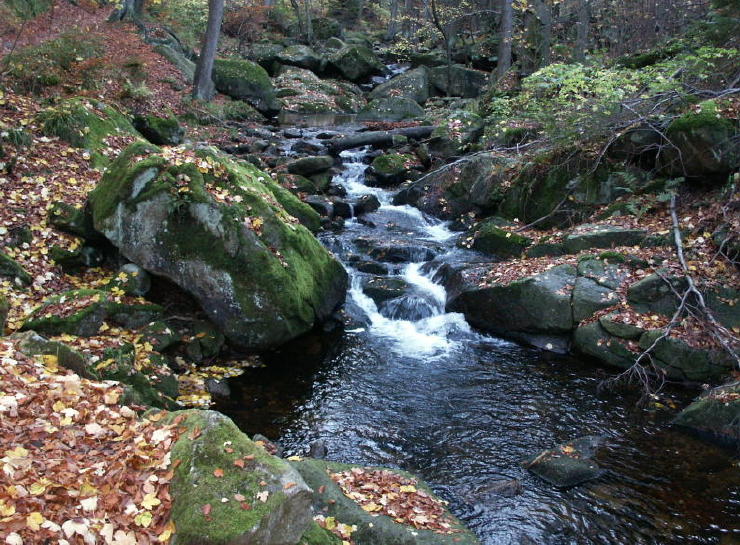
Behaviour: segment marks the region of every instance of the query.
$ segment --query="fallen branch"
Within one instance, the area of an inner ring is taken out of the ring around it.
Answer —
[[[327,143],[327,147],[330,153],[336,155],[342,151],[363,146],[370,145],[378,147],[382,147],[391,145],[395,136],[404,136],[409,138],[418,139],[425,138],[431,135],[436,126],[419,126],[417,127],[409,127],[385,131],[371,131],[343,137],[331,140]]]

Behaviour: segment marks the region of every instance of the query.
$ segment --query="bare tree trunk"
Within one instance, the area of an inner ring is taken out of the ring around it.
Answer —
[[[500,30],[500,40],[498,49],[497,78],[502,79],[511,66],[512,58],[513,17],[513,0],[503,0],[502,7],[502,14]]]
[[[435,26],[442,35],[444,42],[446,54],[447,80],[447,90],[446,94],[448,98],[451,94],[452,86],[452,36],[447,26],[442,23],[438,12],[436,0],[431,0],[430,6],[431,10],[432,20]]]
[[[414,4],[413,0],[405,0],[404,5],[404,18],[402,26],[402,30],[403,34],[407,38],[411,36],[415,29],[411,25],[412,21],[416,21],[416,18],[412,16],[414,9]]]
[[[539,68],[549,65],[551,61],[552,33],[553,18],[552,16],[551,7],[542,0],[535,0],[533,2],[536,15],[540,23]]]
[[[313,43],[313,27],[311,14],[310,9],[310,0],[303,0],[303,4],[305,25],[306,34],[305,37],[306,41],[310,44]]]
[[[212,99],[215,93],[215,88],[212,78],[213,67],[217,50],[217,46],[222,22],[224,9],[224,0],[209,0],[209,11],[206,35],[204,39],[197,65],[194,79],[193,96],[194,98],[208,101]]]
[[[577,35],[574,56],[576,61],[581,62],[585,62],[585,57],[588,44],[588,39],[590,23],[590,17],[589,0],[579,0],[578,6],[577,17],[578,18],[576,26]]]
[[[398,32],[398,22],[399,0],[390,0],[390,18],[389,25],[386,38],[390,40],[394,38]]]
[[[139,20],[143,12],[145,0],[124,0],[120,6],[112,12],[108,19],[109,22],[119,21],[128,19],[136,21]]]

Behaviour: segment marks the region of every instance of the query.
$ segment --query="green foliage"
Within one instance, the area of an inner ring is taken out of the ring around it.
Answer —
[[[5,2],[15,15],[23,19],[31,19],[40,15],[48,10],[52,4],[52,0],[4,0]]]
[[[208,14],[208,0],[169,0],[165,2],[152,3],[148,11],[159,20],[172,26],[180,39],[184,44],[194,50],[200,49],[200,41],[206,30]]]
[[[6,59],[8,66],[8,71],[11,81],[22,91],[37,93],[41,91],[46,87],[57,85],[65,79],[75,75],[81,75],[83,86],[87,85],[91,86],[96,78],[89,76],[90,68],[97,70],[99,66],[88,62],[102,54],[103,46],[98,38],[87,36],[83,32],[69,31],[52,40],[46,41],[41,44],[24,48]]]

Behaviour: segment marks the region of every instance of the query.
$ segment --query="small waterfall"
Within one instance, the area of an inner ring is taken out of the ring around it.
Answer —
[[[341,241],[335,240],[328,245],[334,249],[340,248],[339,256],[344,261],[352,280],[348,307],[362,312],[367,332],[389,341],[393,351],[400,354],[433,356],[446,354],[456,346],[461,335],[475,335],[461,314],[445,312],[446,292],[445,287],[432,279],[438,267],[423,267],[429,255],[437,255],[435,262],[444,263],[444,254],[452,249],[450,242],[455,236],[444,223],[424,215],[421,211],[408,205],[398,206],[390,204],[393,192],[365,185],[366,159],[369,148],[342,151],[343,170],[333,181],[344,187],[349,197],[358,198],[367,195],[376,195],[382,206],[367,217],[375,227],[368,227],[353,219],[348,221],[345,232],[337,236]],[[389,266],[389,277],[403,280],[408,287],[402,295],[378,303],[365,293],[362,283],[370,277],[360,272],[345,259],[353,252],[353,242],[359,235],[384,244],[391,244],[407,248],[408,262]],[[428,243],[434,243],[435,252],[430,252]],[[419,251],[415,251],[414,245],[419,245]]]

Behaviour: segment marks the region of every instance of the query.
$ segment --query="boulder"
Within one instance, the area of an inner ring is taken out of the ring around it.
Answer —
[[[331,218],[334,216],[334,207],[332,201],[323,196],[317,195],[310,195],[304,199],[304,202],[322,217]]]
[[[471,148],[482,136],[485,124],[483,119],[474,113],[463,110],[458,110],[449,114],[432,133],[429,144],[429,148],[432,153],[444,158],[460,155]]]
[[[503,258],[521,256],[524,251],[532,242],[530,238],[511,231],[500,228],[495,220],[487,220],[481,223],[469,232],[461,241],[460,245],[491,255]]]
[[[729,384],[714,388],[707,391],[682,411],[673,421],[675,425],[690,430],[699,435],[730,446],[740,446],[740,381],[736,381]]]
[[[565,237],[564,242],[566,252],[575,254],[587,249],[600,248],[602,249],[620,246],[634,246],[638,245],[644,241],[647,235],[646,230],[627,228],[609,225],[582,224],[572,231]]]
[[[168,45],[161,44],[154,47],[154,50],[165,58],[178,69],[188,82],[192,83],[194,80],[196,66],[194,62],[188,58],[180,51]]]
[[[0,337],[4,335],[5,327],[8,314],[10,309],[9,302],[6,296],[0,293]]]
[[[290,46],[278,53],[276,57],[277,61],[285,65],[293,66],[309,70],[313,72],[320,71],[326,63],[325,59],[308,46],[299,44]]]
[[[429,70],[423,66],[403,73],[381,84],[372,90],[369,95],[371,99],[375,99],[397,97],[403,97],[414,101],[420,104],[424,104],[430,95]]]
[[[98,267],[104,262],[104,255],[99,248],[91,246],[82,246],[70,251],[55,245],[50,248],[48,256],[66,273],[71,274],[76,274],[85,268]]]
[[[334,158],[330,156],[316,156],[312,157],[306,157],[297,159],[292,161],[287,164],[287,169],[289,173],[304,176],[308,176],[324,172],[330,169],[334,164]]]
[[[158,145],[175,146],[182,143],[185,131],[174,116],[165,118],[154,115],[136,115],[133,120],[133,126],[138,131],[148,140],[154,144]]]
[[[737,125],[720,115],[714,102],[709,101],[701,104],[700,111],[688,113],[674,120],[666,131],[666,136],[671,144],[665,147],[660,156],[663,172],[670,176],[686,176],[690,178],[711,179],[724,183],[727,177],[740,166],[740,152],[733,142],[738,133]]]
[[[182,336],[175,326],[162,320],[149,323],[139,331],[142,341],[151,344],[154,350],[161,353],[174,346],[180,343]]]
[[[347,525],[356,525],[356,529],[352,533],[352,539],[360,545],[479,545],[479,540],[445,509],[441,513],[450,530],[448,534],[426,529],[418,529],[411,525],[400,523],[386,515],[368,511],[347,496],[330,475],[349,471],[360,479],[364,473],[372,475],[376,472],[384,471],[385,478],[414,484],[402,485],[393,490],[397,495],[422,493],[423,497],[440,506],[445,505],[432,492],[427,485],[412,475],[399,470],[380,468],[366,468],[320,460],[304,459],[290,463],[300,473],[307,485],[313,489],[313,504],[314,510]],[[328,544],[332,541],[322,541],[315,543]]]
[[[448,66],[439,66],[431,69],[429,78],[431,84],[440,94],[465,98],[476,98],[480,96],[487,86],[489,78],[489,73],[468,68],[461,65],[453,65],[448,73]]]
[[[344,78],[350,81],[357,83],[364,81],[375,75],[382,75],[385,71],[385,67],[375,54],[368,48],[361,45],[346,45],[346,46],[331,53],[329,60],[330,66]]]
[[[328,40],[342,36],[343,30],[341,23],[335,19],[328,17],[315,17],[311,20],[314,37],[318,40]]]
[[[27,286],[31,284],[33,280],[32,278],[19,263],[6,254],[0,251],[0,278],[5,278],[10,280],[18,286]]]
[[[116,288],[127,295],[138,296],[138,297],[145,296],[149,291],[151,287],[151,280],[150,276],[144,269],[133,263],[127,263],[119,268],[118,273],[107,285],[106,289],[111,290]]]
[[[539,274],[506,284],[499,284],[482,281],[481,276],[485,275],[485,267],[472,267],[458,272],[449,283],[448,292],[447,311],[463,313],[470,324],[480,329],[500,334],[569,335],[574,326],[574,322],[571,304],[571,291],[576,279],[576,268],[571,265],[559,265]]]
[[[506,160],[487,154],[477,154],[444,166],[428,174],[396,194],[393,201],[394,204],[410,204],[429,214],[446,220],[453,219],[472,211],[492,212],[504,196],[505,191],[504,184],[505,180]]]
[[[358,198],[353,204],[354,214],[358,216],[376,211],[380,208],[380,202],[376,195],[364,195]]]
[[[274,75],[276,74],[280,66],[278,58],[286,47],[275,42],[261,42],[259,43],[251,44],[248,48],[245,56],[250,60],[262,66],[269,74]]]
[[[399,277],[379,276],[374,276],[367,279],[362,282],[362,289],[363,293],[372,299],[378,307],[387,300],[396,298],[401,296],[409,290],[410,286],[406,281]]]
[[[218,91],[235,99],[243,100],[249,103],[262,113],[266,115],[274,115],[280,109],[280,105],[275,96],[275,90],[267,72],[259,65],[250,61],[242,59],[217,59],[214,64],[213,75],[213,81]]]
[[[605,473],[591,458],[595,455],[601,440],[597,437],[591,436],[586,436],[560,445],[552,449],[547,450],[526,460],[522,465],[527,469],[550,484],[559,488],[569,488],[600,477]]]
[[[99,241],[102,237],[94,228],[91,216],[88,209],[76,207],[61,201],[58,201],[53,203],[48,212],[48,220],[50,224],[59,230],[82,238],[91,241]]]
[[[414,162],[414,157],[406,154],[391,153],[387,153],[374,158],[366,174],[368,185],[381,187],[398,184],[405,181],[409,168],[409,164]]]
[[[252,544],[257,545],[296,545],[312,521],[312,494],[299,473],[286,462],[267,453],[265,449],[245,436],[228,417],[214,411],[190,410],[170,413],[161,422],[168,423],[178,418],[187,429],[172,446],[172,459],[181,461],[175,468],[170,487],[173,502],[171,516],[176,528],[174,539],[180,545]],[[210,505],[210,512],[204,516],[205,505]],[[234,497],[243,496],[243,501]]]
[[[212,359],[218,356],[225,342],[225,337],[211,322],[205,321],[198,321],[189,325],[188,329],[188,333],[183,340],[185,347],[185,352],[190,360],[197,362],[201,362]]]
[[[194,296],[210,319],[235,345],[254,350],[277,346],[310,330],[316,323],[327,319],[343,300],[348,279],[343,268],[299,221],[298,216],[318,229],[318,215],[250,163],[237,163],[212,148],[179,149],[177,157],[150,145],[139,144],[128,148],[111,167],[89,198],[95,226],[130,260],[151,273],[166,277]]]
[[[424,110],[420,105],[411,99],[400,97],[390,97],[371,100],[358,114],[358,120],[363,121],[389,121],[394,122],[411,119],[417,119],[424,116]]]
[[[377,261],[392,263],[405,263],[431,261],[438,254],[433,248],[426,246],[421,241],[417,244],[413,244],[408,241],[398,240],[378,240],[367,238],[359,238],[354,240],[359,249],[363,250],[372,258]]]

